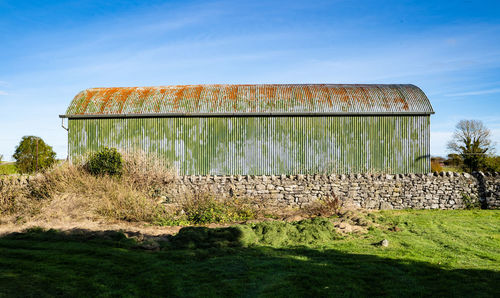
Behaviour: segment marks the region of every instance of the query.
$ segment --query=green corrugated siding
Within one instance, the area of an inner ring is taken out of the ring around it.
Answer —
[[[179,169],[180,174],[225,174],[229,175],[246,174],[255,175],[313,173],[354,173],[375,172],[398,173],[421,173],[430,171],[429,142],[430,116],[339,116],[335,117],[220,117],[192,118],[127,118],[105,119],[69,119],[69,154],[72,159],[105,146],[119,148],[126,151],[137,150],[156,155],[165,159]]]

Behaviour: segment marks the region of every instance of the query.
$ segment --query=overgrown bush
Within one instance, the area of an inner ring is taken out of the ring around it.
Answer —
[[[246,204],[237,199],[219,199],[208,193],[199,193],[191,197],[186,198],[182,204],[182,210],[184,211],[186,219],[189,223],[195,224],[216,223],[223,223],[247,220],[255,218],[257,212],[248,204]]]
[[[329,196],[326,196],[321,198],[305,208],[305,212],[310,216],[326,216],[339,215],[343,206],[343,202],[332,192]]]
[[[432,160],[431,163],[431,171],[434,172],[438,172],[438,173],[443,171],[443,169],[439,162],[436,160]]]
[[[155,156],[146,154],[143,152],[135,152],[133,153],[122,153],[123,161],[123,175],[127,182],[134,185],[139,188],[149,191],[154,196],[160,196],[168,186],[177,176],[175,169],[168,164],[165,164],[162,160]]]
[[[208,193],[203,193],[182,198],[175,198],[172,203],[166,195],[176,172],[143,155],[127,155],[119,156],[114,149],[107,149],[93,155],[91,159],[74,164],[66,162],[55,166],[42,173],[30,177],[27,183],[0,186],[0,213],[28,218],[34,215],[35,206],[37,211],[36,220],[68,219],[73,221],[86,220],[122,220],[134,222],[147,222],[151,224],[174,225],[236,222],[256,218],[256,211],[241,199],[222,199]],[[107,165],[109,160],[121,158],[122,171],[113,170],[113,175],[106,171],[110,169]],[[95,171],[89,170],[94,166]],[[102,155],[106,158],[99,159]],[[112,154],[113,158],[107,158]]]
[[[123,169],[123,160],[121,154],[114,148],[110,148],[106,147],[101,150],[91,155],[86,164],[86,168],[91,174],[96,175],[100,175],[121,176]]]

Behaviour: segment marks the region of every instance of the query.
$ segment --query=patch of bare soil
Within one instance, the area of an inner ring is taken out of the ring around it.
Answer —
[[[115,222],[101,221],[93,221],[89,220],[85,221],[76,221],[72,222],[68,221],[61,221],[55,220],[50,222],[44,221],[35,221],[37,220],[22,224],[17,224],[9,223],[0,225],[0,236],[3,235],[15,232],[21,232],[27,229],[33,228],[35,227],[45,229],[45,230],[52,229],[71,232],[72,231],[84,230],[89,232],[120,231],[126,234],[134,235],[137,234],[146,235],[151,237],[165,235],[172,235],[177,233],[182,227],[178,226],[154,226],[141,223],[123,222],[119,221]]]

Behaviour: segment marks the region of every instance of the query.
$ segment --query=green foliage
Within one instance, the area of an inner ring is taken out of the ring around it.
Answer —
[[[316,245],[320,246],[342,238],[336,231],[334,225],[328,218],[317,218],[304,220],[290,223],[278,221],[279,222],[264,222],[246,225],[242,230],[244,235],[243,239],[246,245],[263,245],[275,247],[306,245]]]
[[[485,165],[486,157],[495,149],[490,139],[491,135],[490,130],[484,126],[483,122],[476,120],[461,120],[456,126],[456,128],[452,138],[448,144],[448,149],[452,150],[454,153],[459,154],[463,164],[464,170],[472,172],[473,171],[478,171],[483,169]]]
[[[460,155],[458,154],[448,154],[447,158],[448,159],[444,160],[444,164],[449,167],[462,167],[463,165],[463,161]]]
[[[16,167],[20,173],[34,173],[34,172],[46,169],[53,165],[56,161],[56,154],[53,150],[51,146],[47,145],[41,138],[34,136],[24,136],[21,140],[19,144],[16,148],[13,156],[16,161]]]
[[[489,172],[500,172],[500,156],[488,156],[485,161],[485,166],[484,171]]]
[[[86,163],[86,168],[91,174],[96,175],[106,175],[115,176],[113,175],[121,176],[123,169],[123,160],[121,154],[114,148],[110,148],[106,147],[101,150],[93,154],[89,158]]]
[[[465,209],[470,210],[475,209],[479,209],[481,208],[481,204],[478,200],[471,197],[467,194],[463,194],[462,197],[463,203],[465,207]]]
[[[209,194],[204,193],[200,193],[191,198],[187,199],[182,206],[187,221],[193,224],[218,223],[223,223],[239,221],[251,219],[255,217],[255,212],[250,206],[242,203],[236,199],[232,200],[228,199],[224,200],[218,199]]]
[[[253,224],[239,225],[228,228],[224,228],[212,229],[204,227],[187,227],[180,230],[179,233],[170,239],[174,248],[189,248],[228,247],[237,247],[241,246],[245,247],[258,245],[262,245],[274,247],[280,247],[304,245],[323,245],[335,240],[343,238],[336,231],[333,223],[328,218],[319,218],[309,219],[291,223],[279,221],[262,222]]]
[[[0,175],[3,175],[14,174],[18,173],[15,163],[0,163]]]

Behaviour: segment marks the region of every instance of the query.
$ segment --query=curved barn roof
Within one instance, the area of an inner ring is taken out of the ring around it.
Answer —
[[[85,90],[77,94],[62,117],[75,118],[108,117],[144,117],[177,116],[257,115],[341,115],[356,114],[360,115],[379,114],[433,114],[434,112],[428,99],[421,89],[413,85],[389,85],[375,84],[371,85],[353,84],[263,84],[261,85],[188,85],[148,87],[94,88]]]

